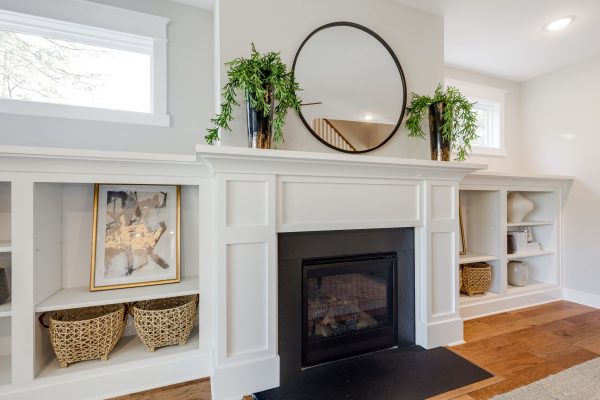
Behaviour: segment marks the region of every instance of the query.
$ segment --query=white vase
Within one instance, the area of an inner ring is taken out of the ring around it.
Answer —
[[[521,261],[510,261],[508,264],[508,284],[515,286],[526,286],[528,282],[529,278],[529,266]]]
[[[507,206],[508,222],[514,223],[518,223],[522,222],[525,218],[534,208],[534,203],[530,200],[525,197],[519,192],[509,192],[507,200]]]

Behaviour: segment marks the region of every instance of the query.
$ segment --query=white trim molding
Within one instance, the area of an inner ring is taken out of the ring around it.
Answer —
[[[170,119],[167,110],[167,28],[169,19],[85,1],[71,0],[60,0],[53,14],[57,14],[56,9],[63,10],[59,17],[49,18],[35,14],[26,6],[21,6],[9,3],[7,7],[13,10],[0,9],[0,30],[52,38],[96,46],[150,55],[151,60],[151,108],[149,113],[71,105],[11,99],[0,99],[0,112],[12,114],[75,119],[169,127]],[[107,19],[119,21],[127,20],[132,22],[126,31],[120,30],[120,22],[112,24]],[[77,9],[80,14],[75,16],[70,7]]]
[[[456,88],[466,97],[483,105],[493,108],[494,125],[496,126],[496,132],[498,147],[476,146],[472,146],[471,154],[475,155],[502,157],[506,156],[505,114],[506,90],[493,87],[476,84],[470,82],[449,78],[444,79],[445,86],[451,86]]]

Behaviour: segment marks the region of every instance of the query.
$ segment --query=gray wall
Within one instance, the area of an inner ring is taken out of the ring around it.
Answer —
[[[109,123],[53,118],[0,114],[0,144],[7,145],[42,146],[125,151],[178,153],[193,154],[195,144],[203,142],[204,131],[214,110],[213,99],[214,86],[213,71],[213,12],[164,0],[93,0],[97,2],[169,18],[168,39],[168,111],[171,116],[171,127],[167,128],[125,124]],[[43,15],[50,3],[46,0],[26,0],[28,8],[39,10],[38,14]],[[24,0],[0,0],[0,7],[18,10]]]
[[[219,25],[221,66],[225,61],[242,56],[248,56],[250,52],[250,42],[254,42],[259,52],[280,51],[284,62],[291,66],[297,49],[305,37],[316,28],[324,24],[336,21],[350,21],[364,25],[379,34],[392,48],[398,57],[406,76],[408,92],[431,93],[439,82],[443,82],[443,55],[443,18],[404,6],[389,0],[304,0],[300,1],[266,0],[221,0],[217,18]],[[284,129],[285,143],[279,148],[294,150],[328,152],[335,152],[322,144],[305,129],[295,112],[290,112]],[[376,155],[415,158],[429,158],[428,141],[407,138],[407,129],[403,126],[393,139],[380,149],[369,154]],[[246,146],[244,112],[239,108],[232,126],[233,133],[223,133],[223,145]],[[226,83],[226,70],[221,68],[221,87]]]
[[[523,159],[525,170],[543,174],[558,174],[576,177],[566,202],[563,239],[564,286],[576,292],[578,301],[585,301],[586,294],[592,295],[588,302],[597,306],[600,302],[600,254],[598,243],[600,236],[600,180],[597,175],[600,170],[600,160],[598,156],[600,129],[596,121],[598,113],[598,93],[600,89],[600,55],[526,82],[522,86]]]

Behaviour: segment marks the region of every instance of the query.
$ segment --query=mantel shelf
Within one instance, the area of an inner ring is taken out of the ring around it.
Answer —
[[[409,159],[394,157],[386,157],[356,154],[348,154],[248,148],[241,147],[197,145],[196,152],[199,160],[208,163],[215,172],[233,173],[243,171],[251,171],[259,173],[271,173],[316,176],[322,175],[329,176],[347,176],[357,178],[387,178],[392,177],[416,179],[425,179],[432,178],[460,180],[469,173],[487,168],[485,164],[434,161],[423,159]]]
[[[182,278],[181,283],[173,284],[167,284],[141,287],[90,292],[88,287],[79,287],[62,289],[36,306],[36,312],[45,312],[57,310],[130,302],[195,294],[199,294],[199,280],[197,276]]]

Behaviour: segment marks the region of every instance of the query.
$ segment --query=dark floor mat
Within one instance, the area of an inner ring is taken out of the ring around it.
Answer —
[[[389,350],[306,369],[294,381],[285,383],[281,387],[255,394],[258,400],[421,400],[492,377],[489,373],[445,348],[439,348],[428,350],[415,346],[408,350]]]

